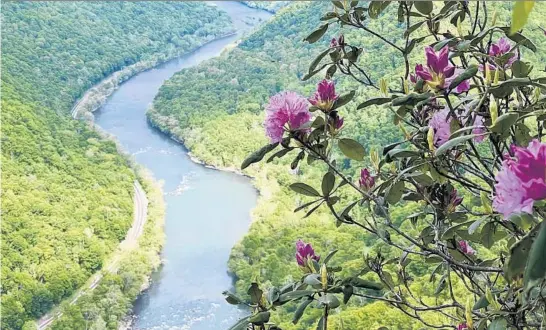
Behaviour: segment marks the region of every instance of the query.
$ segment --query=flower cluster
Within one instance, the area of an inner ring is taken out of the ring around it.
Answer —
[[[508,54],[512,47],[505,37],[499,39],[497,43],[492,44],[489,50],[489,55],[497,58],[501,63],[501,67],[504,69],[510,68],[513,63],[517,60],[518,55],[517,50],[513,52],[511,56],[505,59],[499,60],[503,55]],[[490,70],[495,70],[497,63],[494,65],[489,64]]]
[[[366,168],[362,169],[361,168],[361,172],[359,182],[359,186],[366,191],[369,191],[374,187],[375,183],[375,179]]]
[[[536,139],[531,142],[527,148],[513,146],[510,148],[515,157],[505,156],[502,167],[495,177],[496,181],[495,187],[496,193],[493,202],[493,206],[494,210],[504,215],[504,219],[508,219],[511,215],[523,212],[532,213],[532,208],[535,201],[546,199],[546,143],[542,143]]]
[[[330,46],[331,48],[335,48],[339,46],[342,47],[345,45],[344,39],[344,35],[342,34],[337,38],[339,39],[333,38],[331,39]]]
[[[266,108],[266,116],[264,124],[267,136],[270,138],[271,142],[281,142],[285,131],[296,131],[311,120],[311,115],[308,102],[305,98],[294,92],[286,91],[277,94],[271,97],[269,103]]]
[[[331,110],[335,101],[339,98],[335,91],[335,86],[334,82],[324,79],[318,84],[317,89],[313,97],[308,100],[312,105],[317,107],[323,111],[327,112]]]
[[[445,108],[440,111],[435,112],[432,116],[429,122],[429,127],[433,129],[434,135],[434,146],[438,147],[448,141],[451,134],[451,123],[453,119],[448,108]],[[483,117],[477,114],[474,119],[473,125],[476,126],[472,131],[473,134],[481,134],[486,131],[485,129]],[[482,142],[484,138],[483,134],[482,136],[475,136],[474,141],[478,142]],[[465,114],[456,116],[458,120],[462,121],[468,111]]]
[[[469,244],[468,242],[464,240],[461,240],[458,242],[459,248],[461,251],[463,253],[467,255],[474,255],[476,252]]]
[[[285,132],[307,131],[306,125],[311,121],[312,117],[309,107],[309,103],[326,113],[330,112],[339,96],[335,93],[335,86],[334,82],[325,79],[318,84],[315,94],[308,100],[295,92],[289,91],[281,92],[271,97],[266,108],[266,117],[264,123],[266,134],[270,139],[272,143],[281,142]],[[333,120],[332,125],[335,130],[339,130],[343,125],[343,118],[338,116],[337,113],[332,118]]]
[[[296,252],[295,256],[298,265],[306,272],[313,271],[310,265],[313,260],[318,262],[320,260],[320,256],[315,254],[315,252],[311,245],[312,244],[307,244],[301,240],[296,241]]]
[[[435,52],[432,47],[425,47],[426,65],[418,64],[415,68],[415,75],[410,76],[411,82],[416,83],[418,78],[422,79],[425,83],[428,86],[433,90],[443,90],[449,87],[452,81],[461,73],[461,69],[458,69],[449,63],[449,47],[445,45],[439,52]],[[469,80],[465,80],[456,87],[455,91],[458,93],[467,92],[470,88]]]

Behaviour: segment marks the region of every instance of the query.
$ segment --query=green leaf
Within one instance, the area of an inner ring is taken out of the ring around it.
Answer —
[[[472,310],[478,310],[487,307],[489,304],[489,302],[485,296],[486,295],[482,295],[479,299],[474,305],[472,308]]]
[[[346,281],[347,284],[360,288],[362,288],[374,290],[380,290],[384,287],[379,283],[378,283],[362,279],[359,277],[352,277],[347,280]]]
[[[270,304],[272,304],[276,301],[277,301],[280,296],[280,292],[278,288],[274,287],[273,287],[268,291],[267,295],[267,299]]]
[[[328,196],[333,189],[335,184],[335,177],[333,173],[331,172],[327,172],[323,177],[321,188],[322,188],[323,196]]]
[[[351,297],[352,297],[354,290],[353,286],[347,285],[342,288],[343,296],[343,303],[346,304],[347,304]]]
[[[446,287],[447,286],[446,275],[444,275],[440,280],[438,285],[434,293],[435,296],[438,296]]]
[[[288,293],[281,294],[278,300],[278,301],[282,303],[285,302],[292,300],[298,299],[306,296],[310,296],[314,294],[316,292],[312,290],[295,290],[297,291],[286,292]]]
[[[461,227],[466,226],[467,226],[472,223],[473,223],[473,221],[469,221],[467,222],[466,222],[454,225],[450,227],[442,234],[441,239],[444,240],[452,238],[455,235],[456,231],[461,230]]]
[[[247,293],[250,297],[251,301],[251,303],[255,305],[258,304],[261,300],[263,293],[263,292],[259,287],[257,283],[252,283],[249,288],[247,292]]]
[[[421,21],[412,25],[404,32],[404,36],[406,37],[408,36],[422,26],[426,21]]]
[[[344,10],[345,8],[342,2],[340,1],[332,1],[332,4],[336,7],[340,9]]]
[[[442,40],[438,42],[434,45],[434,50],[438,52],[439,51],[445,46],[451,43],[455,43],[453,42],[457,40],[454,38],[449,38]]]
[[[277,147],[279,143],[273,143],[275,144],[270,144],[263,147],[249,156],[248,158],[244,160],[241,166],[242,170],[246,168],[252,164],[261,161],[265,155]]]
[[[304,312],[307,307],[313,300],[312,298],[306,298],[308,299],[303,299],[301,304],[299,305],[294,314],[294,316],[292,322],[293,324],[297,324],[299,320],[302,316]]]
[[[326,257],[323,261],[324,264],[327,264],[332,257],[338,252],[337,248],[336,250],[332,250]]]
[[[235,295],[228,291],[224,291],[222,294],[224,295],[226,300],[229,304],[236,305],[243,304],[244,302],[241,298]]]
[[[511,127],[511,126],[515,124],[519,117],[518,113],[512,112],[508,112],[498,117],[497,119],[490,129],[493,132],[501,134],[507,132]]]
[[[488,330],[504,330],[508,329],[507,320],[502,317],[497,317],[499,318],[495,318],[488,327]]]
[[[241,319],[227,330],[246,330],[248,326],[249,320],[251,316],[252,315],[250,315]]]
[[[310,65],[309,68],[309,72],[313,72],[322,59],[330,52],[330,49],[326,49],[317,56]]]
[[[324,318],[322,315],[317,324],[317,326],[316,330],[327,330],[324,327]]]
[[[268,311],[263,311],[255,314],[249,319],[249,322],[258,325],[262,325],[270,320],[270,312]]]
[[[536,237],[536,231],[532,231],[520,240],[511,246],[510,251],[510,256],[508,261],[505,265],[505,275],[508,280],[511,280],[517,277],[523,273],[528,258],[529,252]]]
[[[515,77],[520,78],[524,78],[528,76],[532,69],[532,66],[527,62],[522,61],[520,60],[516,60],[512,65],[511,69]]]
[[[415,8],[421,13],[425,15],[429,15],[433,10],[433,5],[432,1],[415,1],[414,4]]]
[[[322,296],[318,299],[318,303],[324,305],[328,306],[328,307],[333,309],[339,307],[340,305],[340,301],[334,294],[328,293],[327,294]]]
[[[317,197],[321,196],[319,192],[317,190],[310,186],[304,183],[295,183],[290,185],[290,188],[294,191],[300,194],[308,196]]]
[[[329,24],[322,24],[318,29],[314,31],[303,40],[306,41],[312,44],[319,40],[326,32],[328,28]]]
[[[364,158],[365,154],[365,150],[363,146],[358,142],[354,140],[346,138],[345,138],[338,140],[338,146],[344,155],[349,158],[358,161],[362,161]]]
[[[454,79],[451,83],[449,87],[450,91],[454,89],[464,81],[469,79],[473,77],[477,74],[478,70],[478,66],[474,65],[471,65],[463,72]]]
[[[487,222],[482,228],[480,235],[482,243],[487,249],[491,248],[494,243],[494,235],[495,227],[493,223],[491,222]]]
[[[414,106],[418,103],[429,99],[434,95],[432,94],[427,92],[427,93],[420,94],[412,93],[408,95],[399,97],[392,100],[392,105],[395,106],[405,105]]]
[[[266,162],[268,163],[272,162],[275,158],[281,158],[286,155],[286,154],[294,149],[295,148],[290,147],[290,148],[283,149],[277,152],[270,157],[268,158]]]
[[[513,35],[524,27],[534,6],[535,1],[516,1],[516,2],[513,8],[512,14],[512,18],[510,30],[510,34]]]
[[[370,99],[360,104],[357,108],[359,110],[367,107],[373,105],[380,105],[385,104],[391,102],[391,98],[372,98],[374,99]]]
[[[390,186],[388,191],[385,196],[387,202],[392,205],[396,204],[400,199],[401,198],[405,188],[405,182],[400,180]]]
[[[351,91],[350,92],[340,96],[334,103],[332,108],[335,109],[336,109],[346,104],[351,101],[354,98],[355,94],[355,90]]]
[[[446,153],[450,150],[467,142],[468,141],[473,139],[479,136],[481,136],[484,134],[471,134],[467,135],[459,136],[450,140],[449,140],[440,146],[435,152],[435,156],[437,157],[442,155]]]
[[[546,274],[546,258],[544,258],[544,254],[546,250],[546,226],[544,220],[540,226],[541,227],[537,237],[531,247],[527,261],[524,273],[524,284],[525,292],[529,292],[530,289],[538,284],[545,278]]]

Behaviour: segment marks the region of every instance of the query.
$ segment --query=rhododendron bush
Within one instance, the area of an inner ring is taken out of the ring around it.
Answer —
[[[313,44],[335,25],[357,29],[368,38],[380,38],[386,47],[395,48],[405,63],[397,77],[373,77],[359,58],[364,50],[342,35],[333,39],[311,64],[304,80],[320,78],[314,95],[300,95],[288,90],[272,96],[266,108],[265,131],[271,143],[249,156],[241,168],[260,161],[268,154],[269,161],[282,157],[295,157],[291,167],[323,165],[325,171],[322,182],[295,182],[289,187],[307,199],[298,209],[310,214],[318,208],[327,208],[337,226],[355,226],[376,237],[397,254],[397,258],[387,258],[379,252],[365,256],[365,265],[359,273],[343,277],[335,263],[335,250],[323,257],[316,255],[311,242],[295,242],[294,266],[302,269],[302,278],[281,288],[269,288],[265,293],[256,282],[249,289],[250,302],[226,292],[228,302],[252,306],[253,313],[233,327],[243,328],[249,323],[258,329],[279,329],[269,320],[276,307],[289,303],[296,303],[293,322],[297,323],[309,306],[324,310],[316,329],[326,329],[332,311],[356,297],[382,301],[423,323],[425,328],[476,329],[539,328],[545,318],[546,228],[542,223],[546,217],[546,140],[544,136],[546,112],[546,74],[525,61],[525,54],[538,51],[532,40],[526,38],[525,30],[511,31],[511,26],[496,26],[496,15],[485,2],[447,1],[443,2],[333,1],[333,10],[322,17],[323,24],[305,39]],[[372,111],[374,105],[390,109],[405,138],[378,151],[369,151],[344,130],[343,113],[347,111]],[[367,21],[376,18],[385,10],[395,10],[406,32],[397,40],[389,40],[367,26]],[[429,265],[435,300],[423,299],[411,289],[412,276],[407,267],[412,261]],[[336,90],[335,81],[342,74],[360,83],[360,88],[374,90],[377,96],[359,104],[352,102],[355,90]],[[392,215],[397,206],[415,202],[420,211],[405,218],[415,230],[402,230]],[[353,167],[360,164],[359,177],[349,177],[347,170],[335,161],[349,158]],[[428,28],[426,35],[414,33],[420,26]],[[423,315],[438,314],[433,321]]]

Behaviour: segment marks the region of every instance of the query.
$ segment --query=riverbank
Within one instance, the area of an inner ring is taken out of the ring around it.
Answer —
[[[180,50],[171,54],[157,54],[155,58],[145,61],[138,62],[113,73],[86,91],[75,103],[71,110],[72,117],[76,119],[81,116],[85,119],[89,120],[93,119],[92,113],[101,108],[112,94],[118,89],[121,84],[138,74],[180,57],[191,54],[200,48],[212,42],[235,35],[236,31],[232,31],[213,38],[197,45],[189,52]]]

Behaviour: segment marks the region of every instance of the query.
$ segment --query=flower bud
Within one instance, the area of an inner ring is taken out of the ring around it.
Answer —
[[[378,170],[379,168],[380,159],[379,158],[379,154],[377,150],[376,149],[372,149],[370,152],[370,160],[375,169]]]
[[[433,151],[435,150],[434,141],[434,129],[430,127],[427,134],[427,139],[428,145],[430,150]]]
[[[500,70],[496,68],[493,82],[493,84],[497,85],[499,82],[500,76],[499,78],[500,74]]]
[[[362,169],[361,168],[361,173],[360,177],[359,182],[360,187],[366,191],[370,190],[374,187],[375,183],[375,179],[366,168]]]
[[[494,124],[498,117],[498,109],[497,104],[495,99],[492,99],[490,102],[489,106],[489,110],[492,122]]]
[[[490,84],[492,80],[491,74],[491,70],[489,65],[487,63],[485,66],[485,76],[486,84]]]
[[[326,290],[327,288],[328,281],[327,276],[327,269],[326,264],[323,264],[321,268],[321,282],[323,290]]]

